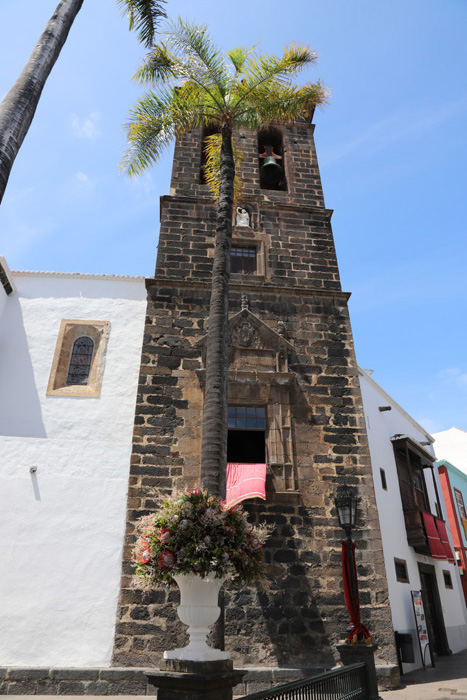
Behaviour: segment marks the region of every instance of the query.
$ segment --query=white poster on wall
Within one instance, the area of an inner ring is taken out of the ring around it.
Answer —
[[[431,663],[431,666],[434,666],[433,658],[431,652],[431,648],[429,640],[426,618],[424,609],[421,591],[411,591],[415,620],[422,662],[425,669],[427,661],[427,657]]]

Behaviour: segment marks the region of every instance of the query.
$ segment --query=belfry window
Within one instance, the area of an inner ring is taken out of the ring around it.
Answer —
[[[271,128],[269,129],[263,129],[258,132],[258,152],[259,162],[260,184],[261,189],[276,190],[287,190],[287,185],[285,176],[284,155],[282,135],[278,129]]]
[[[257,270],[257,256],[255,247],[232,246],[231,251],[231,273],[255,274]]]
[[[265,438],[266,422],[266,412],[264,407],[244,406],[229,406],[228,411],[228,433],[227,462],[234,463],[260,463],[264,464],[266,461]]]
[[[94,342],[90,337],[82,336],[75,340],[71,354],[66,383],[67,386],[74,385],[84,385],[88,384],[94,350]]]

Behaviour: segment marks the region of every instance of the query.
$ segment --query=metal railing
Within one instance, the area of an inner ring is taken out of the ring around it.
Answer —
[[[240,700],[367,700],[367,688],[365,663],[361,662],[346,666],[308,678],[292,682],[266,690],[243,696]]]

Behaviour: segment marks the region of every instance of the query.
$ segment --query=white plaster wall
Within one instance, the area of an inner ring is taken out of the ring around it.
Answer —
[[[467,613],[458,573],[457,566],[446,561],[440,562],[416,553],[408,544],[393,448],[390,438],[396,434],[408,435],[418,442],[431,442],[430,436],[389,396],[364,371],[360,371],[360,382],[366,419],[374,479],[376,499],[380,521],[393,624],[396,631],[412,633],[414,644],[416,664],[404,664],[405,673],[421,666],[411,598],[411,590],[420,590],[421,586],[417,562],[427,563],[435,567],[437,581],[450,648],[454,653],[467,647]],[[394,558],[406,560],[410,584],[398,582],[396,578]],[[435,493],[430,470],[425,470],[425,478],[432,512],[435,513]],[[445,569],[451,573],[454,589],[446,589],[442,573]],[[382,488],[380,468],[386,470],[387,492]],[[391,405],[392,410],[380,412],[378,407]],[[438,491],[442,500],[442,491],[438,480]],[[434,452],[430,446],[425,446],[426,451]]]
[[[0,324],[7,302],[7,295],[3,287],[4,286],[0,286]]]
[[[453,428],[433,434],[435,441],[434,446],[437,458],[440,460],[444,459],[448,461],[463,472],[467,474],[467,432],[463,430],[453,427]]]
[[[7,301],[0,337],[0,510],[0,665],[30,666],[103,666],[110,665],[118,600],[133,422],[146,306],[144,281],[95,278],[27,276],[15,275],[18,293]],[[61,318],[111,321],[101,398],[46,397],[46,389]],[[30,466],[37,466],[36,475],[30,475]]]

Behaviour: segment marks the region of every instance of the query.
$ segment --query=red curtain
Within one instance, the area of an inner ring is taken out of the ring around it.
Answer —
[[[435,517],[435,522],[440,538],[442,544],[447,558],[448,562],[455,563],[455,559],[450,546],[446,528],[446,525],[444,521],[440,519]]]
[[[435,519],[433,515],[426,512],[422,512],[423,520],[430,550],[433,558],[437,560],[446,560],[447,558],[446,552],[441,540],[435,523]]]
[[[359,635],[363,635],[363,639],[371,643],[371,636],[367,628],[361,623],[360,616],[360,611],[357,574],[355,560],[355,543],[352,543],[352,561],[354,573],[356,600],[353,600],[352,589],[351,575],[349,558],[348,541],[342,542],[342,568],[345,602],[354,628],[349,633],[346,641],[356,643]]]

